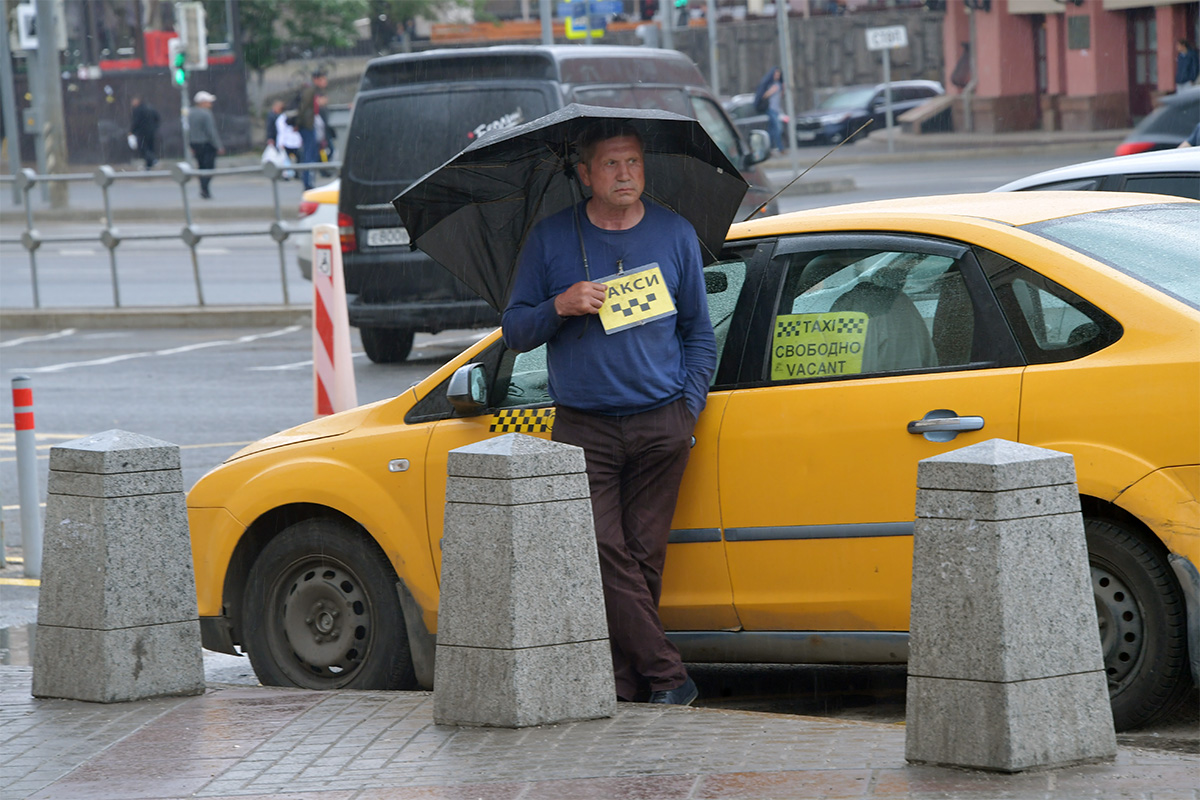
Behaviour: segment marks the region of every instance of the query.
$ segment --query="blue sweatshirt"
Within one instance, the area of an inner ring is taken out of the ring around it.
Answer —
[[[561,405],[594,413],[621,416],[648,411],[684,397],[692,414],[698,417],[705,404],[710,380],[716,365],[716,345],[708,311],[699,245],[694,228],[683,218],[644,199],[645,215],[635,227],[617,232],[598,228],[589,221],[583,203],[542,220],[531,232],[519,258],[516,281],[502,321],[505,343],[521,353],[546,343],[550,396]],[[618,259],[627,271],[657,261],[678,313],[607,335],[596,315],[560,318],[554,307],[554,298],[578,281],[605,279],[618,271]],[[585,275],[580,242],[581,233],[588,256],[590,277]]]

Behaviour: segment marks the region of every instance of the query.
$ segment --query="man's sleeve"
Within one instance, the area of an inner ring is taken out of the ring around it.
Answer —
[[[546,343],[557,331],[563,322],[554,307],[554,298],[550,293],[545,272],[545,247],[539,227],[532,231],[518,260],[517,275],[508,305],[502,315],[502,332],[506,346],[518,352],[526,352]]]
[[[705,406],[709,387],[716,365],[717,357],[715,339],[708,308],[703,269],[698,240],[690,224],[684,222],[682,235],[688,239],[681,248],[682,258],[680,289],[677,305],[677,333],[681,342],[686,373],[684,394],[690,410],[697,418]]]

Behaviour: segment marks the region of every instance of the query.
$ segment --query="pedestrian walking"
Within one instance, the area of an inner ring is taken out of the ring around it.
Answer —
[[[302,143],[301,160],[306,163],[316,163],[320,161],[320,143],[317,137],[316,127],[319,110],[317,97],[328,86],[328,78],[324,70],[317,69],[312,73],[311,80],[302,87],[298,95],[296,121],[294,125],[301,137]],[[312,170],[303,170],[301,178],[305,189],[313,189],[314,181]]]
[[[777,152],[783,153],[784,148],[783,129],[782,122],[783,76],[781,68],[777,66],[764,75],[756,89],[754,101],[756,110],[762,113],[766,113],[768,118],[768,132],[770,136],[773,149]]]
[[[138,155],[144,160],[146,170],[153,168],[157,162],[157,136],[161,120],[159,112],[147,103],[139,96],[134,96],[131,101],[131,119],[130,134],[135,137]]]
[[[198,168],[202,170],[215,169],[216,155],[225,153],[211,109],[217,97],[206,91],[198,91],[193,98],[194,105],[188,110],[189,140],[190,147],[196,159]],[[200,198],[211,199],[210,186],[211,176],[203,176],[199,178],[200,190]]]
[[[1200,55],[1187,39],[1179,39],[1177,43],[1177,55],[1175,81],[1177,92],[1195,85],[1200,73]]]
[[[552,438],[584,449],[596,532],[617,695],[619,700],[688,705],[698,696],[696,686],[686,672],[677,648],[667,639],[658,611],[669,531],[697,417],[705,405],[716,356],[697,235],[689,221],[642,196],[645,185],[644,146],[636,128],[621,119],[595,122],[579,137],[577,176],[593,195],[545,219],[533,228],[520,255],[515,283],[501,322],[506,345],[520,353],[547,344],[549,391],[557,406]],[[618,279],[626,273],[644,273],[644,280],[667,289],[647,299],[643,323],[629,326],[606,303],[608,287],[591,276]]]

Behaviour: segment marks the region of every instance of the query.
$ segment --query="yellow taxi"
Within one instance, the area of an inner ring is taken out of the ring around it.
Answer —
[[[1170,710],[1191,687],[1188,627],[1196,650],[1200,505],[1200,203],[1162,196],[1087,192],[1037,192],[916,198],[827,208],[734,225],[719,260],[706,268],[706,286],[720,357],[673,523],[661,607],[662,618],[689,662],[904,663],[907,647],[917,462],[995,437],[1072,453],[1076,467],[1110,692],[1118,727],[1136,727]],[[292,428],[247,447],[195,484],[188,505],[205,647],[226,652],[246,651],[262,683],[315,688],[401,688],[431,685],[448,451],[511,430],[547,437],[554,416],[543,351],[509,352],[496,331],[399,396]]]

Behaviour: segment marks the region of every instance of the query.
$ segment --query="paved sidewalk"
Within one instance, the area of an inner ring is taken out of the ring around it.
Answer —
[[[1200,797],[1200,757],[1121,747],[1115,762],[1009,775],[906,765],[903,726],[743,712],[621,704],[615,718],[515,730],[437,726],[432,721],[432,694],[421,692],[316,692],[258,687],[212,686],[205,695],[109,705],[30,698],[31,668],[5,666],[0,668],[0,792],[2,800],[157,800],[167,798],[287,798],[291,800],[626,800],[752,798],[759,800],[813,798],[1135,798],[1174,800]]]

